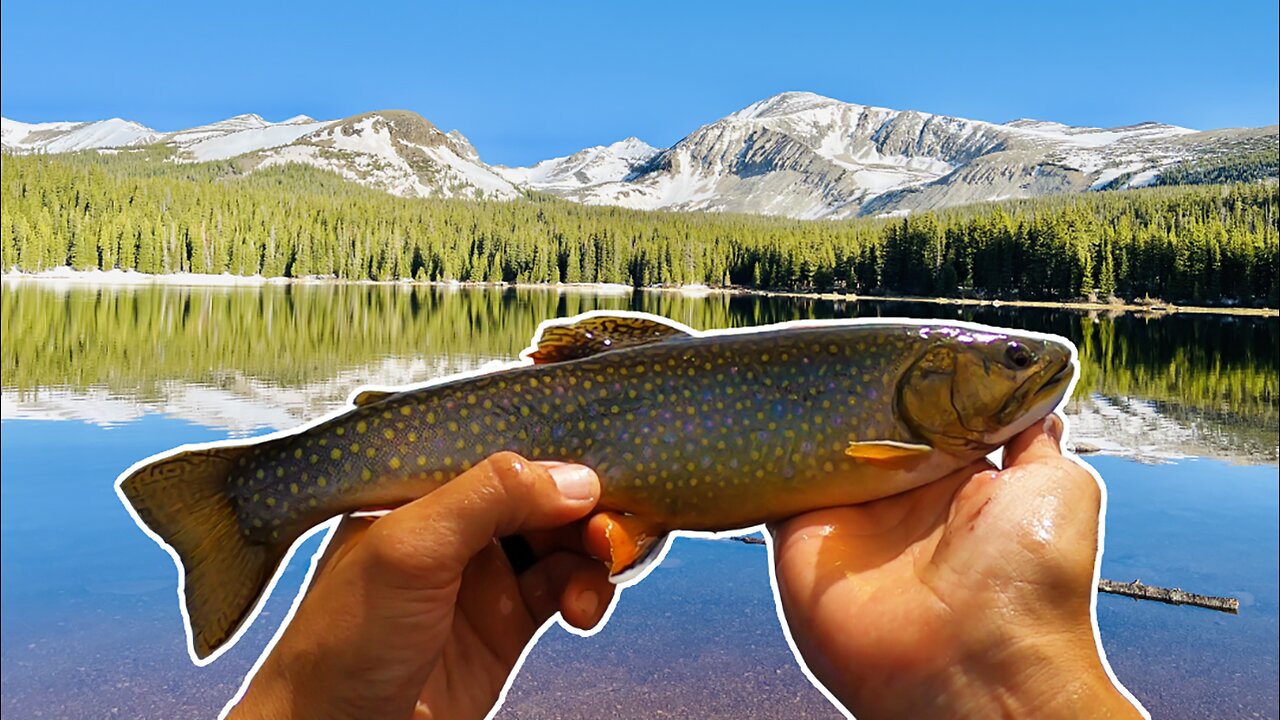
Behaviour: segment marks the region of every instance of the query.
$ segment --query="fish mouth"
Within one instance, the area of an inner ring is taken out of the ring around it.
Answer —
[[[1049,363],[1042,372],[1028,380],[1030,392],[1025,395],[1024,406],[1030,414],[1047,414],[1053,411],[1063,397],[1074,374],[1074,370],[1069,356]]]
[[[1074,374],[1073,366],[1070,356],[1056,357],[1047,362],[1041,370],[1027,378],[1010,399],[1006,412],[1008,416],[1023,414],[1046,414],[1054,409],[1065,393],[1067,387]]]

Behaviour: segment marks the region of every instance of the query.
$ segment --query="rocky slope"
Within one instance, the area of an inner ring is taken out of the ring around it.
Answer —
[[[482,162],[474,148],[460,132],[445,133],[417,114],[405,111],[382,111],[357,116],[328,124],[285,145],[257,152],[251,157],[257,168],[288,163],[302,163],[333,171],[348,179],[406,197],[451,197],[507,200],[520,196],[521,191]]]
[[[1070,126],[1024,119],[1002,124],[847,103],[810,93],[787,92],[762,100],[693,132],[669,148],[658,150],[635,138],[522,167],[487,166],[459,131],[442,132],[422,117],[407,111],[381,111],[335,121],[317,121],[303,115],[273,124],[256,115],[243,115],[200,127],[165,134],[119,119],[88,123],[25,123],[3,120],[3,148],[11,152],[64,152],[161,144],[171,147],[174,162],[238,159],[249,168],[301,162],[330,170],[351,180],[402,196],[512,199],[529,189],[555,194],[577,202],[635,208],[757,213],[804,218],[841,218],[862,215],[894,215],[977,202],[1094,190],[1139,187],[1155,182],[1163,170],[1181,161],[1202,161],[1246,151],[1277,151],[1277,128],[1233,129],[1203,132],[1152,122],[1107,129]]]
[[[253,169],[287,163],[302,163],[330,170],[350,180],[395,194],[410,197],[460,197],[474,199],[514,199],[522,192],[483,163],[467,139],[459,131],[443,132],[419,115],[404,111],[381,111],[335,121],[318,121],[304,115],[273,123],[253,114],[240,115],[215,123],[163,134],[132,122],[117,120],[86,123],[23,123],[7,119],[3,120],[3,149],[8,152],[71,152],[85,150],[116,151],[147,145],[163,145],[172,149],[169,159],[176,162],[196,162],[239,158],[244,168]]]
[[[1150,183],[1164,167],[1177,162],[1230,151],[1235,144],[1269,138],[1274,147],[1275,128],[1203,132],[1153,122],[1110,129],[1072,127],[1056,123],[1021,120],[1002,125],[959,118],[851,104],[813,94],[791,92],[765,99],[697,130],[620,178],[545,182],[533,168],[503,170],[506,177],[520,177],[532,187],[585,203],[655,209],[749,212],[805,218],[836,218],[867,214],[894,214],[975,202],[1109,188],[1135,187]]]

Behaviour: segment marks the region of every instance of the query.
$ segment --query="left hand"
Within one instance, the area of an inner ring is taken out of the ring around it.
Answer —
[[[235,720],[254,718],[358,719],[375,718],[482,718],[492,709],[515,664],[537,629],[557,611],[575,627],[590,628],[600,621],[614,594],[605,566],[581,553],[557,548],[559,537],[576,537],[576,533],[554,531],[590,513],[601,494],[596,474],[583,466],[530,462],[512,453],[498,453],[424,497],[373,521],[348,518],[341,523],[295,616],[229,717]],[[546,552],[532,567],[517,576],[496,539],[516,534],[529,535],[534,546]]]

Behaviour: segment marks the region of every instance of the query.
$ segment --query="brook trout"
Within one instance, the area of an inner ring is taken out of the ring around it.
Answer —
[[[223,645],[252,614],[291,546],[308,530],[336,515],[371,507],[392,507],[423,496],[495,452],[509,450],[528,458],[579,462],[597,470],[603,488],[597,515],[588,523],[606,537],[611,570],[619,577],[653,557],[672,530],[731,530],[816,509],[865,502],[931,482],[983,456],[1057,408],[1075,375],[1074,348],[1064,339],[960,323],[818,322],[703,333],[646,314],[590,314],[542,326],[522,366],[402,390],[358,392],[347,411],[293,432],[235,445],[187,446],[137,465],[122,475],[118,491],[142,524],[172,549],[184,572],[184,600],[194,655],[203,660]]]

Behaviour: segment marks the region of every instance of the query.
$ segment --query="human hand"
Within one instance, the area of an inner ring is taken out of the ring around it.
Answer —
[[[1061,419],[1055,416],[1014,438],[1005,450],[1003,471],[984,460],[939,481],[896,496],[857,506],[822,510],[793,518],[773,528],[778,586],[791,635],[812,672],[860,720],[882,718],[1034,717],[1038,718],[1139,717],[1140,713],[1111,682],[1100,657],[1091,610],[1098,542],[1100,486],[1085,469],[1060,454]]]
[[[588,628],[600,622],[614,590],[603,564],[575,551],[576,528],[557,529],[588,514],[601,494],[597,475],[583,466],[530,462],[510,452],[496,454],[426,496],[373,521],[347,517],[338,527],[307,593],[292,620],[229,717],[239,720],[254,718],[358,719],[377,718],[481,718],[491,710],[515,664],[536,630],[557,611],[575,627]],[[542,557],[528,570],[516,576],[496,538],[524,533]]]

